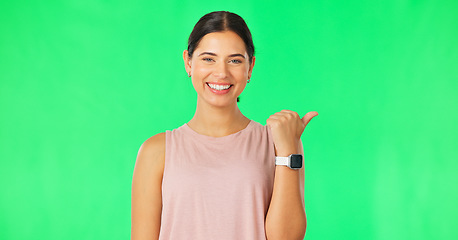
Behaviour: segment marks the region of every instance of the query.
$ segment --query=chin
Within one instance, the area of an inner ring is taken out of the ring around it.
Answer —
[[[217,107],[227,107],[237,103],[237,102],[236,98],[217,99],[213,98],[214,99],[201,99],[205,102],[210,105]]]

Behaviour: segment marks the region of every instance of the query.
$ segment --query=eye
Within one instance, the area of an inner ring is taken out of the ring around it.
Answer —
[[[213,61],[213,59],[211,58],[204,58],[201,60],[208,62]]]
[[[231,62],[234,63],[241,63],[243,62],[237,59],[232,59]]]

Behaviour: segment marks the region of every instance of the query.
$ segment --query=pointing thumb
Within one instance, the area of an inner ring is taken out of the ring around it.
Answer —
[[[305,115],[302,119],[303,122],[306,127],[307,125],[314,116],[315,118],[318,114],[318,112],[314,111],[310,112],[309,112],[306,114]]]

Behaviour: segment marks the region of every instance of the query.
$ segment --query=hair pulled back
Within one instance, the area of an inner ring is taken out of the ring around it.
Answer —
[[[246,49],[249,59],[250,64],[252,63],[252,59],[254,54],[254,46],[251,33],[247,25],[243,19],[237,14],[226,11],[215,11],[205,15],[197,22],[192,31],[189,37],[188,42],[188,56],[191,58],[200,41],[206,34],[214,32],[231,31],[235,32],[245,43]]]

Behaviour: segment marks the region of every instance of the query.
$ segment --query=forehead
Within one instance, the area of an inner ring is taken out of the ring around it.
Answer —
[[[226,31],[224,32],[215,32],[207,34],[201,39],[195,51],[196,52],[200,52],[209,51],[223,54],[225,53],[232,54],[236,52],[241,54],[246,55],[246,49],[245,44],[241,38],[234,32],[230,31]]]

